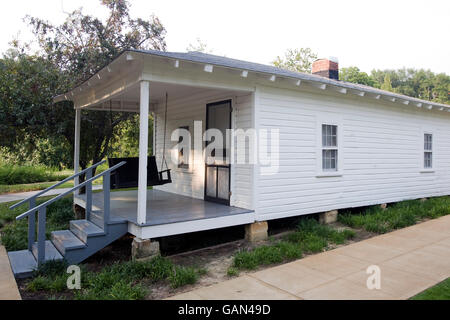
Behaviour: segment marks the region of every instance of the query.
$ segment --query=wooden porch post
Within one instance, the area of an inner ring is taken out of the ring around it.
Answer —
[[[139,166],[138,189],[137,223],[144,224],[146,220],[147,186],[147,168],[148,146],[148,134],[149,102],[150,90],[148,81],[140,81],[140,119],[139,142]]]
[[[78,173],[80,171],[79,168],[80,148],[80,138],[81,118],[81,110],[76,108],[75,113],[75,127],[74,148],[74,173]],[[79,184],[79,177],[76,177],[74,181],[75,186]]]

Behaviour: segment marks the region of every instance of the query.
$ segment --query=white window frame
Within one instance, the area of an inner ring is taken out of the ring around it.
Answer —
[[[421,151],[420,156],[420,168],[421,168],[420,172],[425,173],[431,173],[435,171],[436,165],[436,160],[435,162],[436,156],[435,148],[436,142],[436,137],[435,133],[431,130],[427,129],[423,129],[422,132],[420,139],[420,148],[419,150]],[[432,137],[431,143],[432,142],[431,150],[426,150],[425,147],[425,135],[429,133]],[[427,152],[431,152],[431,167],[427,168],[425,166],[425,153]]]
[[[338,177],[343,175],[344,156],[343,155],[343,139],[342,130],[343,132],[342,118],[338,116],[332,116],[322,115],[318,116],[316,126],[316,163],[317,167],[316,172],[316,177]],[[336,126],[337,130],[337,146],[332,148],[324,148],[322,142],[322,125],[331,125]],[[337,150],[337,170],[333,171],[323,170],[323,155],[322,151],[325,149],[332,149]]]

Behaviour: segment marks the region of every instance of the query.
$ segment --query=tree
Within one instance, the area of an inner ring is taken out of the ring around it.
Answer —
[[[39,18],[27,16],[25,19],[30,26],[42,51],[43,56],[50,61],[67,75],[70,85],[85,80],[102,67],[108,63],[122,51],[126,49],[148,49],[165,50],[165,30],[158,18],[154,16],[150,16],[149,20],[138,19],[132,19],[129,14],[129,3],[125,0],[100,0],[101,4],[109,8],[109,15],[105,22],[95,17],[83,13],[81,8],[69,14],[62,25],[53,25],[46,21]]]
[[[384,90],[393,92],[392,84],[391,83],[391,79],[389,74],[386,74],[384,78],[383,84],[381,85],[381,89]]]
[[[373,78],[375,82],[375,87],[417,98],[449,104],[450,100],[449,92],[450,86],[450,76],[443,73],[439,74],[435,74],[429,70],[408,68],[409,69],[403,68],[404,69],[392,70],[373,70],[371,73],[371,78]]]
[[[272,62],[273,65],[280,68],[298,72],[302,72],[311,73],[312,64],[317,58],[317,54],[313,52],[310,48],[302,48],[298,49],[288,49],[285,53],[284,59],[279,56]]]
[[[190,43],[186,49],[186,51],[191,52],[213,53],[213,50],[209,49],[207,43],[203,41],[199,38],[196,38],[196,43]]]
[[[9,127],[17,126],[24,132],[35,132],[37,137],[64,136],[73,151],[74,137],[74,110],[70,103],[64,102],[54,106],[50,98],[64,92],[89,77],[124,50],[129,49],[152,49],[165,50],[165,29],[157,18],[152,16],[147,20],[130,18],[127,0],[101,0],[101,4],[108,8],[110,16],[104,21],[83,13],[81,9],[68,14],[66,21],[60,25],[55,25],[38,18],[27,16],[26,20],[29,24],[40,48],[39,56],[25,56],[29,50],[27,45],[16,44],[16,49],[20,54],[18,67],[29,62],[33,67],[23,67],[21,72],[10,74],[10,83],[30,82],[31,92],[28,87],[16,88],[17,92],[7,107],[12,108],[14,117],[9,117],[4,106],[0,111],[0,119],[7,118]],[[111,144],[117,134],[119,124],[133,116],[129,113],[90,111],[82,113],[80,165],[83,169],[91,162],[98,162],[107,155]],[[14,56],[7,63],[13,63]],[[33,92],[33,95],[25,93]]]
[[[436,75],[434,83],[433,100],[442,103],[450,104],[450,76],[447,75],[443,73],[439,73],[441,74]]]
[[[375,84],[375,80],[372,78],[366,73],[359,70],[359,68],[352,66],[353,67],[344,68],[340,69],[339,74],[339,78],[342,82],[343,81],[360,84],[364,85],[371,86],[373,87]]]
[[[30,153],[37,143],[38,139],[49,134],[59,134],[55,129],[55,125],[65,113],[62,110],[61,106],[57,107],[52,104],[53,95],[60,89],[60,72],[55,66],[43,57],[26,55],[15,50],[9,50],[0,61],[0,132],[0,146],[6,147],[11,151],[21,149],[24,156]]]

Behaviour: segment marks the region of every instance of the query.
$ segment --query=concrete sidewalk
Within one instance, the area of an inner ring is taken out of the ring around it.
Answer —
[[[2,203],[16,201],[22,200],[34,195],[40,192],[42,190],[37,190],[39,191],[33,191],[17,193],[4,194],[0,195],[0,203]],[[50,190],[42,196],[49,196],[58,195],[65,192],[69,191],[71,188],[62,188],[58,189],[54,189]],[[99,185],[95,185],[91,188],[94,190],[101,190],[103,186]]]
[[[0,246],[0,300],[22,300],[12,271],[10,265],[8,256],[6,250],[4,246]]]
[[[450,215],[442,217],[359,242],[292,262],[198,289],[169,298],[172,299],[223,299],[227,300],[240,299],[407,299],[436,284],[450,277]],[[365,272],[370,265],[379,266],[381,273],[381,289],[367,289],[367,280],[370,275]]]

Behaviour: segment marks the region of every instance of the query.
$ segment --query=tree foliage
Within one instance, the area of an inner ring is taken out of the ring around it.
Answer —
[[[25,19],[30,26],[35,36],[45,58],[51,62],[66,74],[70,85],[86,79],[108,63],[124,49],[150,49],[165,50],[165,30],[158,18],[152,15],[148,20],[134,19],[129,15],[129,3],[125,0],[101,0],[100,2],[109,9],[109,16],[104,22],[97,18],[83,13],[82,9],[76,10],[69,14],[65,22],[60,25],[54,25],[42,19],[29,16]]]
[[[60,25],[54,25],[49,22],[39,18],[27,16],[26,20],[32,29],[40,49],[37,55],[32,55],[27,44],[15,43],[15,49],[0,60],[0,128],[4,133],[0,138],[0,145],[11,149],[24,141],[31,146],[36,144],[36,140],[47,139],[54,141],[63,137],[67,146],[67,152],[72,154],[74,139],[74,112],[72,104],[67,101],[53,105],[53,96],[66,92],[70,88],[93,75],[96,71],[108,63],[122,51],[128,49],[152,49],[165,50],[165,30],[158,18],[151,16],[146,20],[138,18],[134,20],[129,13],[129,3],[125,0],[101,0],[101,4],[109,10],[109,15],[105,21],[85,13],[80,9],[68,14],[65,22]],[[91,162],[98,162],[110,152],[112,142],[116,140],[122,129],[120,124],[133,117],[133,114],[118,112],[82,111],[80,166],[85,167]]]
[[[384,90],[422,99],[446,104],[450,104],[450,76],[444,73],[436,74],[429,70],[409,68],[405,68],[394,70],[372,70],[370,75],[362,71],[356,66],[352,66],[347,68],[341,68],[339,74],[339,79],[343,81],[370,86]],[[312,63],[317,59],[317,55],[308,48],[288,49],[282,59],[279,55],[273,63],[275,66],[292,71],[305,72],[311,72]]]
[[[370,75],[360,71],[357,67],[350,67],[340,69],[340,80],[349,82],[362,84],[382,89],[388,91],[405,95],[422,99],[441,103],[450,104],[450,76],[443,73],[436,74],[429,70],[408,68],[393,70],[373,70]]]
[[[374,70],[371,72],[371,76],[375,81],[375,87],[394,92],[422,99],[443,103],[450,104],[450,76],[443,73],[436,74],[429,70],[408,68],[402,68],[404,69],[392,70]]]
[[[351,67],[345,68],[341,68],[339,72],[339,79],[342,81],[350,82],[369,86],[373,86],[376,84],[375,83],[374,79],[370,77],[367,73],[360,71],[359,67],[352,66]]]
[[[7,151],[20,154],[25,159],[29,158],[35,149],[44,143],[43,138],[47,141],[57,139],[63,127],[57,124],[66,121],[66,114],[72,112],[67,103],[56,105],[52,103],[53,95],[61,89],[60,72],[55,66],[43,57],[26,55],[16,50],[9,50],[0,62],[0,145]]]
[[[317,58],[317,54],[313,52],[310,48],[301,48],[299,49],[289,49],[285,52],[285,56],[283,57],[278,56],[272,63],[275,66],[280,68],[298,72],[302,72],[311,73],[312,64]]]
[[[195,43],[190,43],[186,49],[187,52],[192,52],[192,51],[205,53],[209,53],[209,54],[213,53],[213,50],[209,48],[207,43],[199,38],[196,38],[196,39]]]

